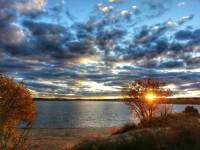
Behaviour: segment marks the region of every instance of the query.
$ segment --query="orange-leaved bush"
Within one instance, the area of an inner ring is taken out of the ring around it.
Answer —
[[[0,75],[0,149],[16,149],[22,145],[25,139],[25,132],[20,132],[16,129],[21,123],[25,123],[28,127],[32,122],[36,113],[35,112],[35,105],[32,98],[31,94],[27,88],[23,85],[15,82],[14,80],[2,75]]]

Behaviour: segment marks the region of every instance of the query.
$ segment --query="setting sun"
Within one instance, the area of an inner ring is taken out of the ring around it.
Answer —
[[[153,93],[148,93],[145,95],[145,99],[151,102],[155,100],[157,98],[155,94]]]
[[[0,150],[47,149],[58,150],[62,149],[69,150],[91,150],[98,149],[115,150],[134,149],[138,150],[153,149],[159,150],[162,148],[168,150],[200,150],[200,24],[200,0],[0,0]]]

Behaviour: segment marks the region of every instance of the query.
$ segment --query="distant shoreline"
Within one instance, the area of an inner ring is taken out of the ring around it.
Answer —
[[[165,104],[188,104],[199,105],[200,103],[200,97],[195,97],[191,98],[169,98],[163,101],[161,101],[158,103]],[[65,99],[49,98],[34,98],[34,101],[67,101],[65,102],[70,101],[91,101],[91,102],[93,101],[98,102],[96,101],[101,102],[122,102],[125,100],[121,99]]]

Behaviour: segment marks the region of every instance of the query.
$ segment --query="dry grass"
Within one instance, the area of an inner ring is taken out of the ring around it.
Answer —
[[[180,114],[175,114],[162,117],[154,118],[150,121],[146,122],[141,122],[137,127],[134,125],[126,126],[122,128],[112,136],[106,139],[96,139],[88,141],[84,141],[78,145],[74,146],[74,150],[132,150],[147,150],[145,149],[152,150],[200,150],[200,141],[199,143],[200,135],[200,129],[199,116],[186,113],[178,113]]]
[[[81,141],[87,139],[101,138],[108,137],[110,134],[110,128],[76,128],[72,129],[31,129],[28,140],[28,145],[29,145],[28,149],[33,150],[62,150],[68,147],[70,148]]]

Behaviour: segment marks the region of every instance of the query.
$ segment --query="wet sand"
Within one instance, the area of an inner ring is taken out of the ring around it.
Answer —
[[[101,137],[107,137],[111,135],[111,128],[76,128],[72,129],[31,129],[28,139],[28,146],[30,150],[61,150],[69,148],[83,140],[87,139],[91,139]]]

